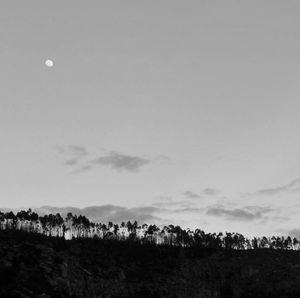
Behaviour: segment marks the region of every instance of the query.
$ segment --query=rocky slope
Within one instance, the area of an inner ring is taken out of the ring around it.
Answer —
[[[261,249],[245,251],[214,251],[187,249],[179,247],[144,245],[126,241],[82,239],[67,241],[60,238],[50,238],[42,235],[28,233],[20,231],[0,231],[0,297],[119,297],[200,297],[221,297],[283,297],[300,297],[300,252]]]

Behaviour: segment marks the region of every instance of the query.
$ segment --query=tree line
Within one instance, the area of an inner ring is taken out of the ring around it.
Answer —
[[[151,243],[159,245],[190,247],[214,249],[238,249],[236,250],[267,248],[271,249],[300,250],[300,240],[289,236],[255,237],[250,239],[238,233],[232,233],[228,232],[222,233],[206,233],[200,229],[191,230],[181,228],[180,226],[171,224],[163,227],[160,227],[154,224],[147,224],[139,225],[136,220],[133,222],[129,221],[116,224],[110,222],[106,224],[92,222],[86,217],[82,215],[73,215],[70,211],[64,219],[59,213],[40,216],[29,208],[27,211],[21,210],[15,214],[11,211],[5,213],[0,211],[0,230],[21,230],[32,233],[38,233],[49,236],[62,237],[66,239],[83,238],[95,238],[134,241],[142,243]]]

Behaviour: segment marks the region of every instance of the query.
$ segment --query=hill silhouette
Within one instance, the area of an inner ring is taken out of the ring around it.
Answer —
[[[0,297],[154,297],[263,297],[300,297],[300,251],[266,249],[246,250],[220,250],[187,248],[175,246],[156,245],[150,243],[142,245],[138,242],[82,238],[68,241],[62,238],[52,237],[21,231],[0,231]]]
[[[26,211],[0,213],[0,297],[96,297],[100,298],[133,297],[184,297],[213,297],[217,298],[280,297],[300,297],[300,253],[297,239],[278,237],[248,239],[237,233],[211,234],[200,230],[188,231],[172,225],[166,227],[169,234],[164,234],[164,230],[152,225],[140,226],[136,223],[124,223],[119,226],[112,223],[96,225],[83,216],[73,216],[70,212],[64,220],[59,214],[39,216],[30,209]],[[72,236],[69,241],[65,239],[68,230]],[[139,227],[143,233],[138,233]]]

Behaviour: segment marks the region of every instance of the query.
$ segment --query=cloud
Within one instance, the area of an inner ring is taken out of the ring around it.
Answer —
[[[48,214],[54,214],[59,213],[63,216],[66,216],[68,212],[70,212],[74,214],[80,214],[81,210],[80,208],[70,206],[64,207],[57,207],[45,205],[46,206],[36,207],[32,207],[32,210],[42,216]]]
[[[148,223],[154,223],[158,224],[166,222],[161,218],[156,215],[164,210],[156,207],[150,206],[130,208],[114,205],[103,205],[101,206],[92,206],[83,208],[69,207],[62,207],[44,206],[36,208],[31,208],[40,215],[48,214],[50,213],[54,214],[59,213],[64,217],[66,217],[68,212],[72,212],[73,215],[83,215],[90,219],[91,221],[96,222],[107,223],[111,221],[115,223],[127,222],[128,220],[133,221],[137,220],[139,224]]]
[[[78,161],[77,159],[73,158],[71,159],[69,159],[64,162],[65,165],[72,166],[77,165]]]
[[[183,193],[184,194],[186,198],[196,199],[203,198],[205,196],[214,196],[220,193],[220,190],[219,190],[215,188],[205,188],[204,190],[203,188],[201,195],[192,191],[188,190]]]
[[[193,213],[197,212],[201,212],[205,209],[203,208],[198,208],[186,207],[182,207],[184,208],[180,208],[173,210],[171,210],[177,213],[188,212]]]
[[[69,145],[65,150],[64,148],[61,152],[66,154],[69,157],[65,160],[64,164],[68,166],[76,166],[82,158],[88,155],[89,154],[85,147],[81,146],[73,145]]]
[[[91,162],[96,165],[99,165],[108,166],[118,171],[122,171],[124,170],[130,172],[136,172],[140,170],[140,168],[141,168],[150,162],[149,160],[138,156],[125,155],[114,151],[113,151],[108,154],[108,155],[100,157]]]
[[[197,199],[197,198],[201,198],[202,197],[198,194],[188,190],[183,193],[184,194],[186,198]]]
[[[285,222],[290,220],[290,218],[286,216],[273,216],[271,219],[275,221]]]
[[[179,210],[188,209],[186,208],[192,209],[196,207],[196,206],[195,202],[191,201],[183,200],[177,201],[179,200],[175,200],[170,196],[161,196],[156,199],[159,200],[151,205],[155,207],[165,208],[169,208],[167,209],[171,212],[178,212]],[[178,209],[173,209],[173,208],[177,208]]]
[[[92,170],[96,167],[100,166],[104,166],[109,167],[119,172],[137,172],[141,170],[141,168],[150,163],[157,163],[166,164],[170,163],[170,159],[164,155],[159,155],[150,159],[139,156],[133,155],[129,155],[121,153],[115,151],[111,151],[104,155],[92,158],[88,160],[83,159],[90,154],[86,148],[82,146],[72,145],[67,146],[69,147],[58,147],[58,153],[67,156],[63,163],[65,165],[74,169],[69,174],[77,174],[85,172]]]
[[[74,170],[74,171],[71,172],[71,174],[77,174],[81,173],[86,172],[92,169],[92,166],[90,165],[86,165],[79,167],[80,168]]]
[[[160,196],[156,199],[160,201],[158,202],[162,202],[167,203],[173,202],[173,198],[170,196]]]
[[[168,156],[164,155],[158,155],[158,156],[154,158],[154,162],[155,161],[165,164],[170,164],[171,162],[171,160]]]
[[[157,223],[162,220],[154,214],[161,212],[159,208],[151,207],[144,207],[128,208],[120,206],[108,205],[102,206],[96,206],[88,208],[84,208],[83,211],[86,215],[94,221],[107,222],[111,221],[115,223],[127,222],[128,220],[133,221],[137,220],[139,224],[157,222]]]
[[[123,154],[113,151],[104,156],[101,156],[92,160],[88,161],[73,171],[71,173],[76,174],[81,173],[89,171],[93,169],[97,166],[106,166],[111,168],[119,172],[125,171],[130,172],[137,172],[143,167],[151,162],[150,160],[137,156],[127,155]],[[66,161],[70,165],[78,165],[78,157]]]
[[[87,155],[88,153],[88,152],[85,147],[76,145],[70,145],[69,148],[69,150],[75,154],[75,155],[80,156]]]
[[[223,205],[216,205],[218,206],[214,206],[208,207],[208,208],[206,212],[207,215],[215,216],[224,217],[231,220],[238,220],[245,221],[250,220],[261,219],[265,213],[270,211],[270,209],[266,207],[253,206],[249,206],[242,208],[227,209],[222,206]]]
[[[203,190],[203,194],[207,195],[212,196],[216,195],[220,193],[220,190],[213,188],[206,188]]]
[[[245,206],[244,209],[245,209],[252,212],[261,213],[267,213],[273,210],[273,209],[269,207],[255,206]]]
[[[295,192],[300,191],[300,179],[296,179],[288,183],[288,184],[272,188],[269,188],[261,189],[253,193],[252,193],[241,195],[246,197],[251,196],[270,196],[288,192]]]
[[[167,209],[171,212],[175,210],[174,209],[171,208],[177,208],[176,210],[180,210],[178,208],[195,208],[196,206],[196,204],[192,202],[180,201],[172,201],[170,202],[157,202],[153,204],[153,206],[163,208],[169,208]]]

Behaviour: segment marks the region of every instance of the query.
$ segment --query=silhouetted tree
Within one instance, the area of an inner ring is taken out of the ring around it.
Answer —
[[[131,222],[132,221],[122,222],[120,226],[109,221],[107,226],[104,224],[91,222],[88,218],[82,215],[76,216],[69,212],[64,220],[59,213],[40,216],[29,208],[27,211],[23,210],[19,211],[15,215],[12,211],[4,213],[0,211],[0,229],[21,229],[30,232],[42,233],[49,236],[53,236],[66,237],[66,231],[71,230],[66,239],[73,237],[97,237],[107,239],[123,239],[138,240],[143,243],[147,242],[159,244],[167,244],[172,246],[193,247],[197,249],[239,249],[237,250],[248,249],[266,248],[273,249],[300,249],[300,243],[298,238],[285,237],[255,237],[252,239],[245,238],[242,234],[226,232],[225,235],[213,233],[206,233],[202,230],[198,229],[194,231],[182,229],[180,226],[171,224],[161,229],[154,224],[138,226],[137,221]]]

